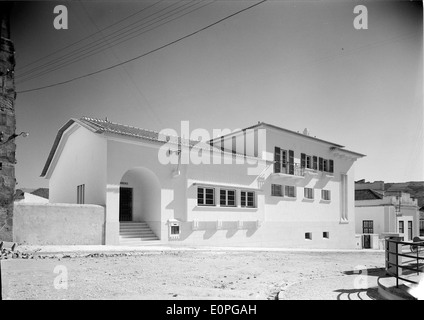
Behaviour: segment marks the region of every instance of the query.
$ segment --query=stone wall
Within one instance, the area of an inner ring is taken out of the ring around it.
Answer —
[[[13,43],[10,39],[10,29],[9,16],[11,4],[3,1],[0,5],[0,96],[0,240],[12,241],[13,237],[13,198],[15,190],[15,154],[16,146],[13,139],[15,132],[16,125],[14,105],[16,96],[14,81],[14,70],[15,66],[14,49]],[[10,137],[12,138],[9,142]]]

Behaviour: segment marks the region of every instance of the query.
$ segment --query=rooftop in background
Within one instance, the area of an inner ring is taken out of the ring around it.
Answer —
[[[41,197],[46,198],[44,199],[49,199],[49,189],[47,188],[39,188],[31,192],[31,194]]]
[[[383,199],[383,194],[380,193],[370,189],[361,189],[359,190],[355,190],[355,201],[368,200],[376,200]]]

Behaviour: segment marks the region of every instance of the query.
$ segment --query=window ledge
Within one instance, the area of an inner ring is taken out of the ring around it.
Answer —
[[[231,206],[199,206],[197,205],[193,208],[198,210],[202,209],[206,209],[210,210],[214,209],[218,211],[219,210],[221,211],[226,210],[230,210],[249,211],[255,211],[259,209],[256,207],[249,207]]]

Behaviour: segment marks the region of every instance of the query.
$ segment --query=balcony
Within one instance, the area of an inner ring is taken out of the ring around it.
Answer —
[[[294,179],[303,179],[305,176],[305,169],[295,162],[294,164],[286,164],[285,166],[281,166],[280,171],[281,172],[276,172],[272,173],[272,177],[278,177]]]

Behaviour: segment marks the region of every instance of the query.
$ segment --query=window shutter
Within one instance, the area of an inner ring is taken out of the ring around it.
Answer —
[[[305,168],[306,164],[306,154],[302,153],[301,154],[301,167],[304,168]]]
[[[279,147],[275,147],[274,156],[274,173],[279,173],[281,168],[281,161],[280,163],[281,155],[281,151]]]
[[[289,174],[294,174],[294,152],[293,150],[289,150]]]
[[[318,169],[317,158],[317,156],[313,156],[313,169],[316,170]]]
[[[322,171],[323,171],[324,167],[324,159],[320,157],[319,158],[319,170]]]
[[[329,172],[332,173],[334,172],[334,164],[333,160],[329,160]]]

